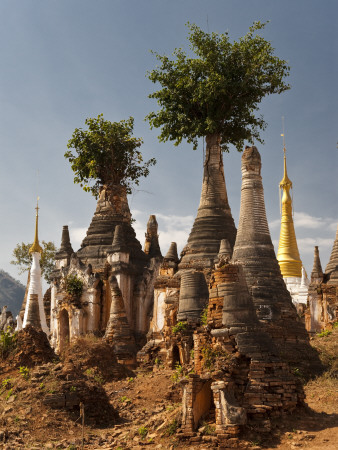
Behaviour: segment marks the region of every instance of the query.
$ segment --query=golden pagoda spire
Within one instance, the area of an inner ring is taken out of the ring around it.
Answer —
[[[301,278],[302,274],[301,268],[302,264],[299,253],[297,244],[292,215],[292,199],[289,192],[292,187],[292,183],[287,174],[286,155],[284,129],[283,125],[283,134],[281,135],[283,138],[284,164],[284,173],[283,178],[279,184],[280,188],[283,192],[282,199],[282,212],[280,236],[277,258],[279,263],[282,275],[284,278],[289,277],[297,277]]]
[[[39,246],[38,233],[38,211],[39,209],[38,204],[39,196],[37,199],[36,214],[36,215],[35,236],[33,244],[30,248],[29,251],[29,253],[42,253],[42,249],[40,245]]]

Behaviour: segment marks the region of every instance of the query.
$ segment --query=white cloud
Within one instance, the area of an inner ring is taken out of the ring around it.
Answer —
[[[187,242],[188,237],[191,230],[194,218],[192,215],[183,216],[173,215],[167,215],[160,213],[155,213],[159,225],[158,229],[160,246],[163,256],[167,251],[171,243],[176,241],[179,254]],[[143,246],[144,243],[147,222],[149,218],[146,214],[138,210],[133,210],[132,214],[136,221],[133,225],[138,239]]]
[[[303,238],[297,239],[297,241],[300,253],[313,253],[314,251],[314,246],[319,246],[320,249],[331,249],[333,244],[333,239],[326,238],[322,238],[318,237],[319,238]]]
[[[87,228],[81,227],[77,227],[79,228],[70,228],[69,230],[70,236],[70,240],[74,251],[76,251],[78,250],[80,246],[82,241],[86,235]]]
[[[315,229],[322,229],[324,228],[332,230],[336,230],[338,220],[326,217],[322,218],[323,217],[315,217],[303,212],[294,212],[294,223],[296,229],[300,228]],[[280,218],[272,221],[269,224],[270,229],[274,229],[280,226],[281,220]]]

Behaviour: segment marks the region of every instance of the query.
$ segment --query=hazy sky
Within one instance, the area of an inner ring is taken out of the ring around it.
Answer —
[[[289,62],[291,90],[283,94],[267,97],[260,108],[269,127],[262,134],[266,144],[257,146],[262,156],[262,170],[267,213],[273,240],[278,246],[280,217],[278,187],[283,172],[282,131],[281,117],[285,115],[285,129],[289,178],[293,181],[296,232],[301,257],[307,271],[311,273],[314,245],[319,245],[323,269],[328,262],[338,221],[337,109],[338,51],[338,4],[336,0],[99,0],[0,0],[0,94],[1,204],[2,210],[0,267],[19,279],[16,267],[9,264],[12,251],[18,242],[30,242],[34,236],[36,196],[40,196],[40,238],[60,245],[62,225],[69,224],[74,251],[78,249],[95,209],[95,199],[73,184],[73,175],[68,162],[63,158],[67,143],[76,127],[83,127],[85,119],[103,113],[106,120],[117,121],[133,116],[135,120],[135,136],[144,138],[143,151],[145,158],[157,157],[157,165],[129,198],[138,237],[143,245],[146,222],[150,214],[157,214],[162,252],[166,252],[171,241],[177,241],[180,252],[185,244],[199,203],[202,177],[202,140],[199,150],[194,152],[186,142],[178,147],[157,142],[157,130],[151,130],[143,118],[157,106],[148,96],[155,88],[145,74],[157,64],[149,49],[170,55],[175,47],[187,47],[187,21],[193,22],[207,31],[228,32],[233,40],[245,34],[253,21],[271,21],[261,33],[271,41],[277,55]],[[241,175],[240,166],[241,155],[233,148],[224,158],[225,174],[230,205],[237,225],[239,217]]]

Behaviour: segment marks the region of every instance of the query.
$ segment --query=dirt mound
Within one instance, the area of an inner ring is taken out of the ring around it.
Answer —
[[[90,378],[103,382],[125,378],[129,376],[133,376],[133,372],[132,372],[124,366],[118,363],[113,351],[112,347],[102,340],[94,337],[87,336],[78,339],[68,347],[62,356],[64,370],[70,374],[75,371],[76,376],[83,374]]]
[[[327,372],[328,376],[338,379],[338,327],[336,324],[332,330],[325,330],[321,332],[316,334],[311,340],[311,344],[319,353],[320,358]]]
[[[28,326],[18,332],[16,338],[16,348],[13,353],[9,356],[8,361],[11,365],[17,367],[22,366],[31,367],[50,362],[57,359],[57,357],[50,345],[46,334],[41,330],[37,330],[30,326]]]

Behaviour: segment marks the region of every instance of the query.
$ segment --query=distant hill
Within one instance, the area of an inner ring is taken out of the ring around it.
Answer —
[[[0,269],[0,311],[3,306],[7,305],[9,311],[11,311],[14,319],[19,312],[24,298],[25,290],[25,286],[15,279],[10,275],[6,272]]]

